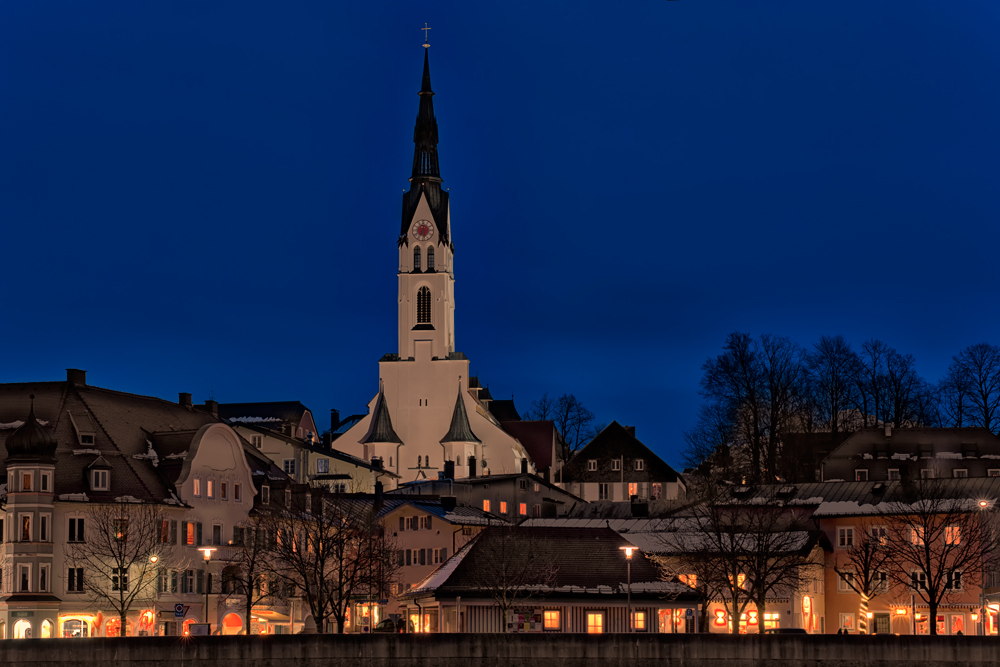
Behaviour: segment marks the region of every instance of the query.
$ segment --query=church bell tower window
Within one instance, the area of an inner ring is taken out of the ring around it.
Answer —
[[[417,299],[417,324],[429,324],[431,321],[431,295],[428,287],[424,286],[418,290]]]
[[[427,254],[427,271],[434,271],[435,267],[435,255],[433,247],[429,247]]]
[[[417,272],[421,271],[421,251],[419,247],[414,247],[413,270]]]

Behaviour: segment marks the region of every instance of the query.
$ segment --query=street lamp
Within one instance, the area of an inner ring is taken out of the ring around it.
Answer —
[[[989,506],[989,502],[984,499],[978,502],[980,513],[980,549],[981,581],[979,601],[979,608],[981,615],[981,619],[977,626],[977,634],[981,636],[985,635],[985,623],[986,619],[985,598],[986,577],[985,568],[984,541],[984,533],[985,529],[982,512]]]
[[[211,635],[211,624],[209,621],[209,593],[210,589],[209,582],[209,574],[208,570],[212,552],[216,550],[215,548],[200,548],[199,550],[204,553],[205,573],[204,579],[205,591],[205,605],[204,607],[205,621],[208,626],[208,634]]]
[[[624,551],[627,562],[627,615],[629,632],[633,632],[633,628],[634,624],[632,616],[631,603],[631,577],[630,573],[631,567],[631,561],[633,552],[637,550],[637,547],[631,546],[624,546],[619,549]]]

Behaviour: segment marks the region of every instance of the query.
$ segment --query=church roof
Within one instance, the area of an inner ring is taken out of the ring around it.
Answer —
[[[492,399],[489,405],[489,411],[499,422],[514,421],[520,421],[521,417],[515,407],[513,399]]]
[[[7,438],[5,443],[8,454],[8,459],[39,459],[52,460],[57,446],[57,441],[51,432],[38,423],[34,411],[34,394],[30,394],[31,404],[27,418],[23,424],[19,427]]]
[[[441,443],[454,442],[472,442],[481,443],[481,441],[473,432],[470,425],[462,394],[461,386],[460,384],[455,407],[453,413],[449,431],[441,441]]]
[[[380,391],[370,423],[368,432],[365,435],[359,442],[362,444],[377,443],[400,443],[402,442],[394,430],[392,425],[388,407],[384,396],[384,392],[380,387]]]

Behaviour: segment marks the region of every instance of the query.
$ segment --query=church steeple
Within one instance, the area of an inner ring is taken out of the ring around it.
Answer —
[[[437,153],[438,131],[436,119],[434,115],[429,65],[429,48],[425,48],[425,56],[421,91],[418,94],[420,98],[419,108],[414,133],[415,148],[412,173],[410,181],[434,182],[440,183],[441,179]]]

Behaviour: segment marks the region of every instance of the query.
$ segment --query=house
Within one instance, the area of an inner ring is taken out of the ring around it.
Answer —
[[[219,416],[231,424],[253,424],[301,440],[318,441],[319,433],[311,411],[299,401],[278,401],[276,402],[227,403],[218,404]],[[251,442],[256,446],[257,442]]]
[[[634,632],[697,632],[696,617],[703,600],[696,590],[677,581],[664,581],[658,568],[642,554],[625,550],[634,546],[629,540],[608,528],[491,527],[473,538],[449,560],[412,589],[399,596],[400,603],[413,631],[436,633],[473,632],[487,633],[514,632],[600,633],[629,631],[630,612]],[[507,590],[509,605],[505,618],[493,591]]]
[[[955,428],[895,428],[888,425],[884,427],[862,429],[847,438],[822,461],[820,481],[893,481],[908,476],[926,478],[1000,477],[1000,438],[987,429],[979,427]]]
[[[550,482],[555,479],[564,462],[564,453],[565,445],[553,421],[549,420],[515,421],[500,421],[505,431],[514,437],[523,445],[534,464],[538,475]]]
[[[682,498],[685,493],[685,486],[681,476],[636,437],[634,427],[627,427],[613,421],[570,459],[562,468],[557,477],[559,486],[587,501],[605,500],[614,501],[670,499]]]

